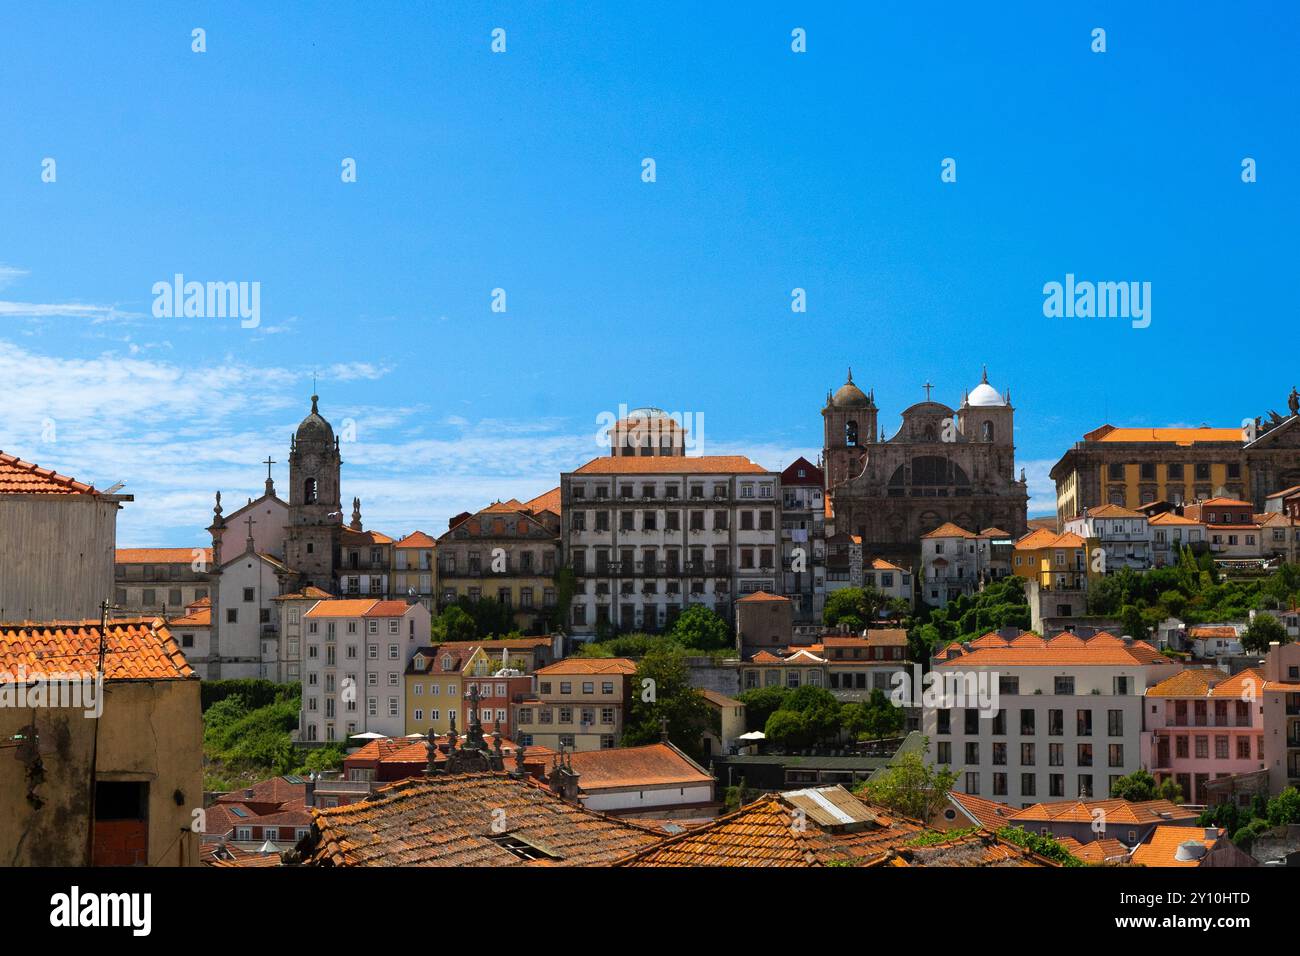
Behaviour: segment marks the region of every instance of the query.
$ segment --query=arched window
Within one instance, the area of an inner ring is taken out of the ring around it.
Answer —
[[[994,439],[994,426],[992,421],[985,421],[982,425],[982,440],[986,442],[992,442]]]
[[[845,426],[845,444],[849,447],[856,447],[858,443],[858,423],[854,420],[848,420]]]
[[[310,504],[318,501],[318,487],[316,478],[307,478],[304,483],[304,503]]]

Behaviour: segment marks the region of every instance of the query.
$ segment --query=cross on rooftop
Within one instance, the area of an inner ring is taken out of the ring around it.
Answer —
[[[926,390],[927,401],[929,401],[931,397],[931,392],[934,386],[928,381],[921,386]]]

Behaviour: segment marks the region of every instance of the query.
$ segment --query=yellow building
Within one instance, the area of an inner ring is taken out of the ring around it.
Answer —
[[[436,543],[431,536],[421,531],[415,531],[397,541],[393,546],[392,593],[395,598],[402,599],[413,597],[433,613],[437,590],[434,559]]]
[[[554,576],[558,562],[560,531],[560,492],[557,488],[528,502],[511,501],[495,503],[473,515],[465,514],[452,519],[450,530],[437,539],[437,579],[439,605],[444,608],[463,596],[473,601],[492,597],[513,610],[516,626],[525,633],[544,632],[557,602]]]
[[[1252,487],[1250,467],[1242,428],[1117,428],[1107,424],[1085,435],[1057,463],[1049,473],[1056,484],[1058,519],[1062,522],[1082,515],[1085,510],[1110,504],[1134,510],[1158,500],[1180,504],[1223,494],[1237,498],[1248,497]]]
[[[538,670],[535,675],[536,692],[516,705],[512,725],[517,733],[515,740],[527,746],[540,746],[555,750],[565,749],[582,751],[614,748],[621,738],[632,697],[632,680],[637,665],[627,658],[568,658]]]
[[[462,670],[474,654],[475,648],[462,646],[441,648],[434,646],[419,648],[405,670],[405,734],[435,732],[441,734],[450,730],[450,714],[457,712],[458,728],[463,728],[459,712],[462,708],[463,691]]]
[[[1084,538],[1070,532],[1060,533],[1047,529],[1038,529],[1019,539],[1013,548],[1012,570],[1015,575],[1037,583],[1044,590],[1076,590],[1085,587],[1089,572],[1087,543]]]

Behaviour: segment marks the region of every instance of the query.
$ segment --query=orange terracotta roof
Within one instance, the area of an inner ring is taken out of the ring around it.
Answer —
[[[1168,659],[1150,644],[1140,641],[1125,642],[1119,637],[1103,632],[1086,639],[1065,632],[1049,639],[1027,632],[1009,641],[994,632],[970,642],[964,653],[960,644],[950,644],[936,655],[937,666],[1001,665],[1006,666],[1118,665],[1169,663]]]
[[[97,673],[101,638],[100,621],[0,625],[0,682],[12,682],[21,667],[26,675],[75,675]],[[149,680],[197,678],[162,619],[146,618],[113,620],[103,636],[105,646],[104,673],[106,680]]]
[[[525,510],[535,513],[543,511],[549,511],[556,514],[561,514],[561,489],[557,487],[523,504]]]
[[[628,675],[635,674],[637,664],[628,658],[566,658],[535,671],[538,676],[549,675],[561,676],[571,674],[575,675],[590,674],[594,675],[603,674]]]
[[[1143,513],[1135,511],[1110,503],[1088,509],[1087,517],[1095,517],[1115,519],[1139,519],[1147,517]]]
[[[1296,485],[1270,494],[1266,496],[1267,499],[1288,497],[1295,494],[1300,494],[1300,485]]]
[[[994,831],[1008,825],[1008,820],[1015,810],[1011,805],[955,791],[950,791],[949,798],[963,809],[969,817],[976,821],[981,826]]]
[[[394,539],[389,536],[377,531],[356,531],[343,524],[340,541],[343,545],[354,547],[368,545],[394,544]]]
[[[724,707],[733,707],[744,706],[743,703],[717,691],[706,688],[695,688],[697,693],[715,706]]]
[[[504,772],[409,778],[383,790],[376,800],[313,812],[313,826],[308,857],[312,866],[602,866],[661,841],[662,835],[649,828],[596,813],[565,801],[530,777],[515,778]],[[525,856],[508,849],[508,845],[520,846]],[[505,832],[500,832],[499,819],[505,822]]]
[[[375,599],[332,599],[318,601],[303,617],[318,618],[330,618],[361,617],[375,605],[379,602]]]
[[[1149,519],[1149,524],[1153,526],[1174,525],[1178,526],[1191,525],[1201,525],[1204,523],[1170,512],[1166,512],[1161,514],[1154,516]]]
[[[1099,435],[1100,430],[1089,434],[1085,439],[1103,442],[1155,442],[1188,445],[1199,442],[1232,442],[1240,445],[1242,438],[1241,428],[1116,428],[1109,426],[1102,426],[1111,430]]]
[[[1147,689],[1146,697],[1166,697],[1171,698],[1209,696],[1210,689],[1228,676],[1225,672],[1215,668],[1186,668]]]
[[[906,646],[908,642],[906,630],[901,628],[867,628],[865,635],[825,635],[821,640],[823,647],[851,647],[857,645],[865,647],[888,646]]]
[[[1193,639],[1234,639],[1238,637],[1237,631],[1234,627],[1226,625],[1199,625],[1188,628],[1188,636]]]
[[[1196,819],[1200,814],[1166,800],[1131,801],[1112,798],[1096,800],[1070,800],[1042,803],[1014,812],[1010,818],[1014,823],[1034,822],[1091,823],[1096,817],[1096,811],[1101,810],[1107,825],[1126,824],[1137,825]]]
[[[1128,861],[1131,850],[1115,838],[1106,838],[1085,843],[1081,843],[1072,837],[1058,837],[1057,842],[1080,861],[1092,865],[1100,865],[1106,863],[1118,863]]]
[[[1180,845],[1189,842],[1197,843],[1209,849],[1216,844],[1223,831],[1215,831],[1220,835],[1208,839],[1204,828],[1170,825],[1162,825],[1155,828],[1148,839],[1134,850],[1131,860],[1134,864],[1145,866],[1172,867],[1194,867],[1200,865],[1201,859],[1178,860],[1177,855]]]
[[[883,559],[875,558],[870,562],[870,566],[873,570],[890,571],[895,571],[903,573],[910,573],[909,569],[902,568]]]
[[[922,535],[922,539],[937,538],[975,538],[977,535],[951,522],[945,522],[934,530],[926,534]]]
[[[315,586],[309,585],[301,589],[301,590],[276,596],[271,598],[272,601],[303,600],[328,600],[333,599],[333,595]]]
[[[977,537],[994,538],[1008,538],[1012,537],[1011,533],[996,527],[992,527],[982,530]]]
[[[96,496],[102,494],[90,485],[0,451],[0,494],[82,494]]]
[[[176,628],[197,627],[211,627],[211,606],[201,609],[194,609],[179,617],[174,618],[169,621],[169,627]]]
[[[763,591],[755,591],[742,598],[738,599],[737,603],[755,603],[762,602],[785,603],[791,603],[788,597],[773,594]]]
[[[1248,507],[1253,508],[1252,503],[1236,499],[1225,497],[1215,497],[1194,503],[1199,506],[1230,507]]]
[[[362,615],[366,617],[403,617],[411,606],[401,600],[381,600],[376,602]]]
[[[714,778],[679,751],[664,742],[650,745],[575,752],[569,756],[572,769],[580,775],[579,782],[582,791],[589,792],[646,787],[683,787],[714,783]]]
[[[694,457],[672,456],[611,456],[593,459],[576,470],[574,474],[588,475],[599,474],[672,474],[695,475],[744,473],[749,474],[768,474],[768,471],[744,456],[704,456]]]
[[[1015,542],[1015,550],[1036,550],[1052,548],[1086,548],[1086,542],[1084,538],[1071,532],[1060,533],[1044,528],[1040,528],[1030,532]]]
[[[129,564],[192,564],[197,558],[206,563],[212,562],[212,548],[207,548],[148,548],[116,549],[115,554],[115,563],[120,565]]]
[[[432,548],[436,547],[436,542],[432,537],[425,533],[417,530],[407,535],[396,542],[395,548]]]

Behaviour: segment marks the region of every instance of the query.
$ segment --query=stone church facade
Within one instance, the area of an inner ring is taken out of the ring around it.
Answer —
[[[823,458],[835,532],[860,536],[864,554],[915,568],[922,536],[948,521],[975,533],[994,526],[1017,538],[1026,531],[1028,492],[1023,470],[1017,479],[1014,464],[1014,412],[1009,393],[999,394],[984,377],[956,409],[931,399],[929,384],[926,399],[903,410],[901,426],[891,436],[879,425],[874,393],[864,393],[852,380],[851,369],[846,383],[828,397],[822,412],[824,423]]]

